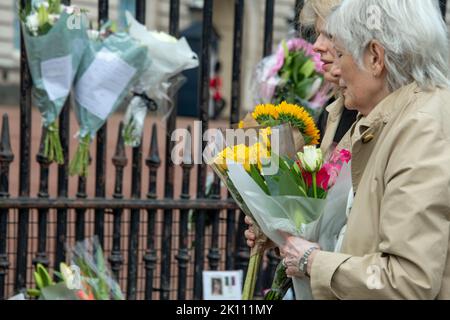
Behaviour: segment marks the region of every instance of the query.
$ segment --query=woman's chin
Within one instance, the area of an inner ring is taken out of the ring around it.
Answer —
[[[325,71],[324,76],[325,81],[338,85],[339,85],[339,77],[336,77],[334,76],[330,73]]]

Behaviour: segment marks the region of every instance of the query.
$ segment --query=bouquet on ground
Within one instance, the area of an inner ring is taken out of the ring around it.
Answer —
[[[88,42],[84,20],[85,16],[81,10],[75,7],[61,5],[59,0],[42,0],[38,1],[26,1],[26,6],[21,8],[20,14],[25,45],[30,72],[33,80],[33,94],[42,116],[43,124],[46,130],[44,155],[50,160],[60,164],[64,163],[64,158],[59,135],[58,118],[68,96],[77,70]],[[71,24],[72,19],[80,22],[75,25]]]
[[[163,32],[150,31],[136,20],[128,11],[126,15],[129,31],[129,35],[138,42],[147,47],[149,56],[151,57],[152,63],[143,72],[137,83],[132,89],[134,95],[127,109],[125,116],[123,134],[125,144],[135,147],[140,145],[143,131],[145,118],[148,110],[154,111],[159,110],[163,115],[168,114],[172,111],[163,107],[171,102],[169,98],[169,89],[172,96],[182,85],[181,77],[181,72],[198,66],[198,60],[197,56],[191,49],[185,38],[177,39]],[[178,81],[172,78],[178,75]]]
[[[72,262],[70,266],[61,262],[59,272],[55,271],[55,276],[59,279],[56,283],[43,265],[38,264],[34,273],[36,287],[27,290],[28,296],[38,298],[44,300],[124,300],[124,297],[118,284],[111,274],[104,258],[103,252],[96,238],[77,243],[74,248],[69,251],[72,256]]]
[[[324,162],[321,150],[313,146],[306,146],[303,152],[298,153],[297,159],[279,158],[279,171],[275,174],[267,174],[261,170],[261,179],[255,179],[244,174],[245,170],[241,164],[228,165],[228,176],[248,208],[259,227],[265,235],[281,248],[285,242],[286,234],[302,237],[310,241],[319,242],[324,250],[331,250],[334,246],[338,235],[346,220],[346,203],[351,185],[350,163],[351,157],[349,150],[336,150],[332,152],[328,161]],[[267,300],[279,300],[283,298],[286,288],[283,284],[288,280],[284,268],[279,265],[272,288],[266,296]],[[301,292],[305,290],[304,285],[299,279],[294,278],[293,282],[297,297],[301,297]]]
[[[257,65],[252,84],[252,89],[255,97],[256,103],[271,103],[278,104],[284,101],[294,104],[299,104],[304,106],[312,115],[316,115],[319,110],[324,106],[331,97],[333,92],[331,85],[324,82],[323,72],[323,63],[320,59],[320,54],[313,51],[313,45],[301,38],[295,38],[288,40],[283,40],[275,54],[265,58]]]
[[[91,32],[92,37],[83,58],[75,79],[75,112],[80,128],[78,135],[80,142],[69,169],[71,175],[86,176],[89,159],[89,147],[93,138],[109,117],[121,104],[132,86],[151,62],[148,57],[147,48],[143,46],[133,39],[126,33],[111,33],[104,31],[99,33]]]

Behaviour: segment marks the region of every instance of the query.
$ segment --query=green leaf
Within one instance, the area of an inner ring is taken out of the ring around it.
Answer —
[[[314,78],[307,78],[300,82],[301,83],[296,84],[295,90],[297,95],[302,98],[304,99],[308,94],[312,86],[316,79]]]
[[[269,190],[267,185],[266,185],[265,181],[256,165],[252,164],[250,166],[250,171],[249,173],[252,178],[258,185],[266,194],[269,194]]]
[[[289,55],[289,51],[286,40],[283,39],[283,40],[281,44],[283,48],[284,51],[285,59],[287,59]]]
[[[280,192],[279,192],[281,196],[305,196],[304,192],[296,182],[290,174],[289,172],[283,171],[280,176],[280,182],[279,188]]]
[[[301,189],[304,190],[304,194],[306,194],[307,186],[300,169],[297,164],[294,164],[292,167],[291,171],[292,175]]]
[[[38,16],[38,18],[39,28],[40,28],[49,22],[49,18],[48,13],[45,7],[41,4],[37,12]]]
[[[272,196],[279,196],[279,191],[280,177],[277,175],[267,175],[269,176],[264,176],[266,182],[269,190],[268,194]]]
[[[38,264],[37,267],[37,271],[42,281],[43,287],[46,287],[54,284],[54,283],[50,275],[46,269],[42,264]]]
[[[39,297],[41,292],[39,291],[41,290],[33,288],[31,289],[27,289],[27,295],[30,297]]]
[[[20,6],[19,13],[20,18],[25,24],[26,20],[26,17],[30,15],[32,10],[31,1],[25,1],[25,7]]]
[[[320,188],[317,188],[317,198],[320,199],[326,199],[327,195],[327,193],[324,189]]]
[[[301,74],[306,78],[307,78],[311,77],[315,70],[315,65],[313,61],[311,60],[307,60],[306,63],[303,64],[299,72]]]
[[[60,14],[61,10],[61,4],[60,0],[49,0],[49,5],[48,12],[51,14]]]
[[[45,288],[44,283],[39,273],[35,271],[34,274],[34,275],[36,286],[39,289]]]

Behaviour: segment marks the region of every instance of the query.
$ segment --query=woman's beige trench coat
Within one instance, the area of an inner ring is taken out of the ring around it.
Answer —
[[[341,253],[318,252],[312,265],[311,280],[312,291],[315,299],[450,299],[450,91],[446,90],[423,91],[414,83],[397,90],[385,99],[366,117],[359,117],[350,132],[353,157],[352,164],[352,174],[355,196]]]

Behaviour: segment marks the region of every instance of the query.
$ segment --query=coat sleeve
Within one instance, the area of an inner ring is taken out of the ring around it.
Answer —
[[[316,256],[312,266],[311,283],[314,299],[435,299],[439,293],[446,264],[449,244],[450,222],[450,142],[440,125],[440,121],[426,114],[420,113],[403,122],[389,156],[384,176],[384,193],[380,205],[379,239],[378,252],[361,257],[335,253],[319,252]]]

